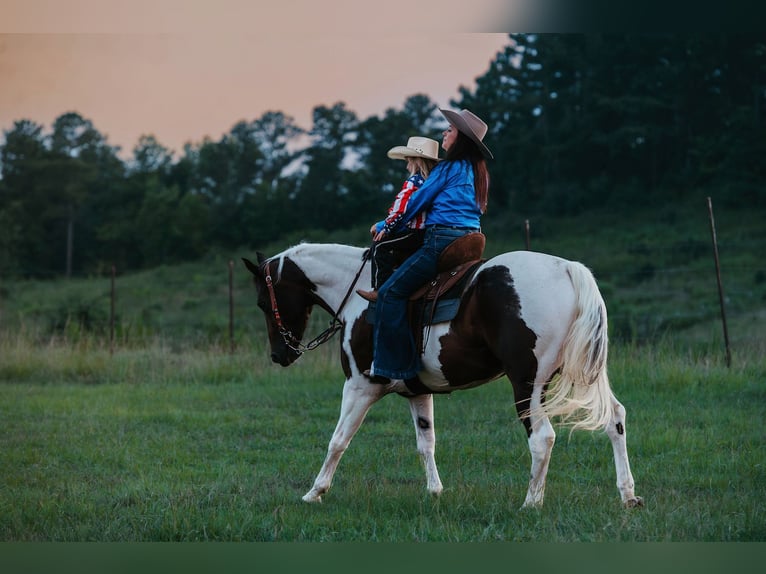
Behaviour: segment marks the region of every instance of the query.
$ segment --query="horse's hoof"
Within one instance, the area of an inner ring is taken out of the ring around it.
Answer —
[[[626,508],[636,508],[644,506],[644,501],[642,497],[635,497],[627,500],[624,504]]]
[[[302,500],[308,503],[321,503],[322,501],[321,495],[313,495],[312,493],[308,493],[302,497]]]

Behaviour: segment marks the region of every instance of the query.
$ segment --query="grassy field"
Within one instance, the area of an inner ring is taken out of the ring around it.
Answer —
[[[609,372],[617,395],[628,409],[628,441],[637,493],[646,499],[646,508],[627,512],[619,505],[609,440],[602,434],[560,432],[552,458],[544,509],[522,511],[530,460],[524,432],[513,410],[510,385],[502,382],[436,399],[437,461],[446,490],[439,500],[427,496],[406,401],[394,395],[374,407],[341,463],[333,487],[320,506],[300,501],[318,472],[337,418],[342,382],[335,340],[285,370],[268,362],[263,321],[240,256],[254,257],[254,250],[212,254],[198,262],[134,272],[118,270],[114,354],[109,351],[109,278],[97,277],[55,281],[3,280],[0,292],[0,541],[139,541],[192,540],[307,541],[766,541],[766,450],[763,423],[766,412],[766,230],[762,213],[745,209],[720,209],[716,216],[732,358],[731,368],[726,367],[706,202],[683,206],[644,206],[631,221],[612,221],[607,214],[591,213],[567,220],[531,220],[531,248],[581,261],[593,269],[608,306],[612,347]],[[492,219],[487,225],[487,256],[524,247],[521,219]],[[365,244],[367,230],[363,226],[323,236],[297,235],[261,249],[269,255],[303,239]],[[228,353],[228,261],[234,260],[235,353]],[[308,330],[311,337],[326,327],[327,315],[317,312]]]
[[[374,407],[341,463],[333,487],[320,506],[300,501],[318,471],[337,416],[342,380],[333,341],[286,369],[269,364],[264,346],[257,342],[232,354],[217,349],[176,348],[157,342],[143,348],[119,348],[112,356],[104,345],[59,341],[39,346],[17,337],[0,342],[0,539],[7,541],[451,541],[766,541],[766,446],[763,423],[766,412],[766,349],[757,342],[726,368],[717,349],[699,353],[666,344],[660,352],[656,347],[612,346],[610,374],[616,393],[628,409],[628,441],[638,494],[645,498],[646,508],[629,511],[620,507],[609,442],[604,434],[559,432],[549,474],[545,506],[540,510],[521,510],[530,463],[524,432],[514,413],[510,385],[501,381],[471,391],[436,397],[437,459],[446,490],[438,500],[427,495],[405,399],[393,395]]]

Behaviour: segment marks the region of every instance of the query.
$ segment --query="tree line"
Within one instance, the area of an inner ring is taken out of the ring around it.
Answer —
[[[416,133],[439,139],[444,124],[436,103],[426,94],[413,94],[398,108],[389,108],[379,116],[360,118],[342,102],[312,109],[312,127],[303,128],[281,111],[270,111],[255,120],[238,122],[219,139],[186,144],[178,157],[150,134],[140,138],[126,161],[87,118],[74,111],[61,114],[49,130],[30,119],[20,119],[5,133],[0,153],[0,272],[1,276],[38,277],[99,273],[114,265],[125,271],[198,258],[211,249],[254,248],[300,230],[329,230],[370,223],[382,216],[405,176],[402,164],[386,158],[386,151]],[[488,219],[570,215],[589,209],[606,208],[616,215],[629,213],[638,204],[674,201],[704,189],[715,189],[718,205],[766,205],[766,37],[728,34],[682,35],[512,34],[471,90],[461,85],[450,107],[471,109],[491,126],[485,140],[494,153]]]

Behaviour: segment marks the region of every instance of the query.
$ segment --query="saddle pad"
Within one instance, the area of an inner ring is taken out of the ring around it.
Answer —
[[[476,260],[462,264],[455,269],[456,273],[453,277],[453,272],[446,271],[439,274],[434,282],[427,284],[417,292],[419,298],[410,298],[408,305],[408,316],[417,338],[422,327],[442,322],[449,321],[455,317],[460,306],[461,297],[466,285],[472,277],[475,270],[484,261]],[[368,323],[374,325],[376,309],[376,302],[369,302],[366,317]]]
[[[458,311],[460,303],[460,298],[451,298],[449,299],[440,299],[436,301],[436,307],[432,314],[433,301],[428,301],[422,311],[418,310],[417,314],[424,319],[423,326],[449,321],[455,317]],[[373,325],[375,320],[376,306],[376,302],[369,302],[366,317],[367,323]],[[420,307],[419,302],[414,304]]]

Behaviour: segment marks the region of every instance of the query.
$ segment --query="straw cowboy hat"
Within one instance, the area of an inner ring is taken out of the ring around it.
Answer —
[[[493,159],[493,155],[486,145],[482,141],[488,130],[487,124],[477,116],[467,109],[463,109],[459,112],[443,109],[439,110],[451,124],[477,144],[485,157]]]
[[[406,146],[396,146],[390,149],[387,153],[388,157],[392,159],[400,159],[404,160],[408,157],[421,157],[438,161],[439,147],[439,143],[433,139],[415,136],[408,139]]]

